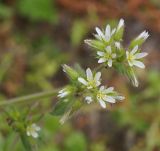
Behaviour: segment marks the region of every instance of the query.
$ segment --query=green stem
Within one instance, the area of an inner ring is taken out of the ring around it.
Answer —
[[[104,68],[106,67],[102,64],[100,65],[99,66],[95,68],[95,72],[96,72],[100,71]]]
[[[2,101],[0,102],[0,106],[11,105],[17,103],[21,103],[27,101],[39,101],[45,98],[51,97],[56,95],[58,91],[59,90],[50,90],[52,91],[42,92],[38,93],[25,96],[15,98],[4,101]]]
[[[28,137],[23,134],[21,134],[20,137],[23,145],[26,151],[33,151],[32,147],[28,139],[26,138]]]

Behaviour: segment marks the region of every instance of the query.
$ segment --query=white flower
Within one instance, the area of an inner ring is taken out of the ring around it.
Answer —
[[[34,123],[32,124],[28,126],[27,126],[26,130],[27,136],[32,136],[33,138],[37,138],[38,136],[38,130],[39,132],[41,128]]]
[[[106,108],[106,102],[112,103],[116,103],[116,99],[118,100],[122,100],[125,98],[123,96],[113,95],[114,94],[115,94],[114,88],[112,87],[107,88],[107,89],[103,86],[101,86],[97,93],[97,99],[99,102],[102,108]]]
[[[138,47],[139,46],[135,46],[132,50],[131,52],[126,51],[126,56],[130,67],[131,66],[132,67],[134,65],[140,68],[145,68],[145,66],[141,61],[137,60],[140,59],[148,55],[148,53],[143,53],[145,52],[141,53],[137,53]]]
[[[120,50],[121,49],[121,45],[120,42],[115,42],[115,44],[116,48]]]
[[[96,27],[95,29],[97,33],[96,35],[95,33],[95,37],[100,40],[107,41],[107,42],[110,41],[112,35],[115,33],[116,29],[114,28],[112,31],[110,25],[107,25],[104,33],[100,28]]]
[[[69,94],[71,93],[69,92],[71,91],[67,90],[67,88],[65,88],[59,91],[57,96],[60,98],[64,98],[65,97]]]
[[[112,67],[113,58],[114,60],[116,58],[116,54],[114,52],[113,54],[110,46],[107,46],[105,50],[105,52],[98,51],[97,54],[99,57],[100,55],[100,60],[99,58],[98,63],[102,63],[107,62],[108,66],[111,67]]]
[[[91,96],[86,96],[85,99],[88,104],[90,104],[93,100]]]
[[[145,41],[149,36],[148,32],[144,31],[134,40],[138,40],[143,39]]]
[[[124,19],[120,19],[119,23],[117,27],[117,31],[121,29],[124,25]]]
[[[93,74],[90,68],[89,67],[86,71],[86,74],[87,78],[85,79],[81,77],[78,78],[78,81],[85,85],[85,87],[86,85],[88,89],[94,88],[100,85],[101,84],[100,80],[101,74],[101,72],[97,72],[95,75],[95,77]]]

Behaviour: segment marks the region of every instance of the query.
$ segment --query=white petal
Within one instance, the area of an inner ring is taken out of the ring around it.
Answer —
[[[58,93],[62,93],[66,90],[64,89],[63,89],[58,92]]]
[[[99,100],[99,102],[102,108],[106,108],[106,104],[103,100]]]
[[[106,101],[110,103],[115,103],[116,102],[114,98],[110,96],[107,96],[103,99]]]
[[[28,137],[29,136],[31,135],[29,131],[26,132]]]
[[[138,49],[138,45],[137,45],[132,49],[131,54],[135,54],[136,53]]]
[[[129,53],[130,52],[126,51],[126,56],[128,60],[129,54]]]
[[[57,96],[61,98],[62,98],[68,95],[68,92],[64,92],[57,95]]]
[[[35,129],[36,131],[40,131],[42,129],[38,126],[36,126]]]
[[[115,42],[115,45],[117,49],[120,49],[121,48],[120,43],[121,42]]]
[[[142,58],[148,55],[148,53],[144,53],[146,52],[142,53],[139,53],[135,54],[135,58],[138,59]]]
[[[102,86],[100,87],[100,91],[102,91],[106,88],[103,86]]]
[[[99,81],[101,76],[101,72],[97,72],[94,78],[95,81]]]
[[[107,41],[109,41],[111,36],[111,30],[110,25],[107,25],[105,31],[105,37]]]
[[[38,136],[38,133],[36,132],[32,132],[31,135],[35,138],[39,137]]]
[[[89,105],[93,100],[92,99],[92,97],[88,96],[86,97],[85,98],[85,99]]]
[[[115,96],[114,98],[118,100],[124,100],[126,98],[123,96]]]
[[[102,83],[100,81],[96,81],[96,86],[98,86]]]
[[[98,34],[98,35],[104,39],[105,39],[105,37],[102,31],[97,27],[96,26],[96,31]]]
[[[148,32],[144,31],[135,39],[137,40],[142,39],[146,40],[149,36]]]
[[[85,85],[87,85],[88,84],[86,80],[85,79],[80,77],[79,79],[78,77],[78,81]]]
[[[108,61],[108,66],[111,67],[112,67],[112,60],[110,58]]]
[[[93,76],[92,72],[90,68],[87,68],[86,73],[87,76],[87,80],[93,80]]]
[[[99,51],[98,50],[97,55],[101,56],[104,56],[105,53],[101,51]]]
[[[97,40],[102,40],[102,39],[98,34],[94,34],[95,38],[99,39]]]
[[[132,67],[133,66],[133,62],[129,61],[128,62],[129,66]]]
[[[98,63],[101,63],[106,62],[107,59],[105,58],[100,58],[98,61]]]
[[[110,87],[106,89],[105,88],[105,93],[112,93],[114,89],[114,87]]]
[[[133,63],[134,65],[140,68],[145,68],[145,65],[140,61],[134,60]]]
[[[106,50],[106,52],[110,54],[111,52],[111,46],[107,46],[105,50]]]
[[[120,19],[117,29],[117,32],[123,25],[124,27],[124,20],[122,19]]]

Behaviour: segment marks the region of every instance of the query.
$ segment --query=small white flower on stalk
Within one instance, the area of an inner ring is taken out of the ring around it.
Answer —
[[[115,42],[115,44],[116,48],[120,50],[121,49],[121,45],[120,42]]]
[[[34,123],[32,124],[28,126],[27,126],[26,130],[27,136],[33,136],[31,137],[36,138],[40,135],[38,135],[38,131],[39,131],[42,129]]]
[[[89,105],[93,100],[91,96],[87,96],[86,98],[85,96],[85,100]]]
[[[134,40],[140,40],[141,39],[145,41],[149,36],[148,32],[144,31]]]
[[[149,54],[144,52],[142,53],[137,52],[138,50],[138,45],[134,47],[131,52],[126,51],[126,56],[130,67],[131,66],[132,67],[134,65],[140,68],[145,68],[145,65],[140,61],[138,60],[148,55]]]
[[[114,34],[116,30],[114,27],[113,31],[110,26],[111,25],[107,25],[104,33],[100,28],[96,27],[95,29],[97,33],[96,35],[95,33],[95,37],[99,40],[101,40],[109,42],[113,34]]]
[[[98,61],[98,63],[102,63],[107,62],[108,66],[111,67],[112,67],[113,58],[114,60],[116,57],[116,53],[113,53],[110,46],[107,46],[104,52],[100,51],[97,52],[97,54],[100,58]]]
[[[86,74],[87,78],[85,79],[81,77],[78,78],[78,81],[84,85],[89,89],[97,87],[101,84],[100,79],[101,81],[100,76],[101,78],[101,72],[97,72],[94,76],[90,68],[89,67],[86,71]]]
[[[115,92],[113,87],[110,87],[106,89],[104,86],[101,86],[97,93],[97,99],[100,104],[102,108],[106,108],[106,102],[111,103],[116,103],[116,100],[122,100],[125,98],[122,96],[115,95]]]
[[[70,94],[70,91],[66,88],[63,89],[59,91],[57,96],[60,98],[63,98]]]

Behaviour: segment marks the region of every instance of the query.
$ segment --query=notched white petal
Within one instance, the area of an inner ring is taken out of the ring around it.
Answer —
[[[108,66],[111,67],[112,67],[112,60],[110,58],[108,61]]]
[[[106,58],[100,58],[98,61],[98,63],[102,63],[106,62]]]
[[[99,102],[102,108],[106,108],[106,104],[103,100],[99,100]]]
[[[101,72],[97,72],[94,78],[95,81],[99,81],[101,76]]]
[[[105,50],[107,51],[105,52],[111,53],[111,46],[107,46]]]
[[[106,41],[109,41],[111,37],[111,30],[110,25],[107,25],[105,31],[105,35]]]
[[[138,49],[138,45],[137,45],[132,49],[131,53],[132,55],[136,53]]]
[[[104,56],[105,53],[101,51],[99,51],[98,50],[97,55],[101,56]]]
[[[103,99],[106,101],[110,103],[115,103],[116,101],[113,97],[109,96],[107,96]]]
[[[140,59],[148,55],[148,53],[142,52],[144,53],[139,53],[135,54],[136,59]]]
[[[80,82],[85,85],[87,85],[88,84],[86,80],[83,78],[79,77],[78,80]]]
[[[92,72],[90,68],[87,68],[86,73],[87,76],[87,80],[93,80],[93,76]]]
[[[86,97],[85,98],[86,102],[89,104],[93,101],[92,98],[93,97],[88,96]]]
[[[145,67],[145,65],[140,61],[134,60],[133,63],[134,65],[140,68],[144,69]]]

